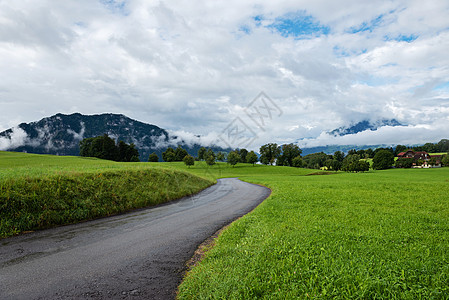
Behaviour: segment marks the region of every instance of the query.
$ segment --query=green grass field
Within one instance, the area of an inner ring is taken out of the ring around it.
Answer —
[[[47,228],[116,214],[135,209],[162,203],[195,193],[211,185],[213,181],[198,177],[186,172],[168,168],[164,168],[147,163],[119,163],[95,159],[89,159],[78,157],[64,157],[5,152],[0,152],[0,238],[17,234],[26,231]]]
[[[139,201],[158,197],[144,192],[153,191],[164,201],[196,191],[211,184],[216,178],[237,177],[245,181],[264,185],[272,189],[272,195],[251,213],[235,222],[220,235],[214,248],[207,253],[205,259],[187,275],[179,290],[179,299],[250,299],[259,298],[274,299],[319,298],[400,299],[448,299],[449,288],[449,168],[429,169],[397,169],[359,173],[336,173],[294,168],[239,164],[233,168],[223,163],[208,168],[202,161],[189,169],[181,163],[119,163],[75,157],[40,156],[0,152],[0,202],[1,228],[3,236],[25,230],[18,225],[32,221],[43,227],[55,225],[42,222],[46,217],[54,221],[72,222],[110,214],[101,210],[105,207],[115,213],[115,208],[132,209],[126,202],[138,198],[138,205],[149,205]],[[183,193],[173,194],[173,186],[182,187]]]
[[[251,213],[234,223],[218,238],[216,246],[208,252],[204,260],[188,274],[179,290],[179,299],[250,299],[259,298],[274,299],[319,298],[396,299],[447,299],[449,292],[449,168],[433,169],[396,169],[363,173],[342,173],[324,176],[303,176],[312,171],[291,168],[237,165],[236,168],[194,166],[190,171],[196,174],[207,174],[219,177],[237,176],[246,181],[266,185],[273,190],[272,196]]]

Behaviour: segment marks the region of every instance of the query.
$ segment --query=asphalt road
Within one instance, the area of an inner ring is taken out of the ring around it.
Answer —
[[[253,209],[271,193],[269,189],[259,186],[242,182],[235,178],[220,179],[217,184],[192,197],[187,197],[169,204],[108,218],[31,233],[6,239],[0,240],[0,299],[140,299],[173,299],[177,288],[182,278],[186,261],[191,258],[198,245],[222,227]]]

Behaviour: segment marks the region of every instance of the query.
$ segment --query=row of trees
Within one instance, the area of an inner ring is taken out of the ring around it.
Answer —
[[[322,152],[309,154],[301,158],[302,151],[296,144],[286,144],[279,146],[273,142],[260,147],[260,160],[262,164],[274,164],[281,166],[302,167],[314,169],[319,169],[324,167],[330,170],[336,171],[341,170],[351,172],[361,172],[370,170],[370,163],[363,159],[373,156],[373,169],[383,169],[390,168],[394,162],[394,157],[392,149],[381,148],[374,150],[370,149],[361,151],[351,150],[346,157],[342,151],[336,151],[333,155],[329,155]]]
[[[394,148],[383,148],[359,150],[350,150],[347,155],[341,151],[337,151],[332,155],[326,154],[322,152],[310,154],[302,157],[302,151],[296,144],[290,144],[278,145],[275,143],[269,143],[260,147],[260,162],[266,165],[271,165],[297,167],[316,169],[324,168],[336,171],[341,170],[349,172],[361,172],[368,171],[370,167],[369,162],[365,159],[372,158],[373,163],[371,168],[378,170],[390,168],[394,165],[397,167],[405,167],[412,163],[406,160],[399,160],[395,163],[394,157],[396,152],[402,152],[409,148],[405,146],[399,145]],[[197,158],[188,155],[187,151],[178,146],[178,149],[168,148],[162,155],[164,161],[184,161],[188,166],[193,165],[196,160],[203,160],[209,165],[214,165],[216,161],[227,161],[230,165],[234,166],[238,163],[249,163],[254,164],[259,161],[259,158],[255,152],[244,149],[237,149],[227,154],[222,152],[215,153],[213,150],[203,147],[199,149]],[[157,161],[157,155],[153,153],[150,157],[149,161]],[[151,159],[152,155],[154,160]]]
[[[402,152],[404,152],[410,149],[416,152],[419,151],[424,151],[430,153],[445,153],[449,152],[449,139],[443,139],[436,143],[427,143],[423,145],[417,146],[396,145],[395,147],[382,148],[378,148],[374,150],[370,148],[363,150],[359,150],[353,149],[348,152],[348,155],[357,154],[362,158],[374,158],[375,154],[382,150],[386,150],[391,152],[395,156]]]
[[[253,151],[249,151],[246,149],[237,149],[229,153],[229,154],[221,152],[215,153],[212,149],[203,147],[199,149],[197,157],[194,157],[188,154],[188,152],[180,146],[175,149],[170,147],[165,150],[162,154],[162,158],[165,162],[169,162],[182,161],[189,167],[195,164],[195,161],[205,161],[207,165],[212,166],[218,161],[227,161],[230,165],[234,166],[238,163],[249,163],[254,164],[258,162],[258,158],[257,154]],[[159,162],[159,157],[155,152],[149,155],[148,162]]]
[[[94,157],[102,159],[117,161],[122,162],[139,162],[139,153],[137,149],[133,143],[129,144],[121,141],[116,144],[115,141],[106,134],[102,136],[87,138],[83,139],[80,143],[80,156],[87,157]]]

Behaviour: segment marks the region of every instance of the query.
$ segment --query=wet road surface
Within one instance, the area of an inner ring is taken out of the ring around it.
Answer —
[[[271,193],[269,189],[259,186],[242,182],[235,178],[219,179],[217,184],[192,197],[187,197],[166,205],[93,221],[25,234],[21,236],[0,240],[0,299],[112,299],[173,299],[185,269],[185,263],[193,254],[200,243],[233,220],[251,211]]]

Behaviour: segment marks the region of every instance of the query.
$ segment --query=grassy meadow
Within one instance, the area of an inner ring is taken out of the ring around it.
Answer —
[[[213,181],[198,177],[186,172],[164,168],[146,163],[120,163],[102,160],[77,157],[64,157],[6,152],[0,152],[0,237],[6,237],[28,231],[52,227],[116,214],[135,209],[162,203],[195,193],[211,185]]]
[[[264,185],[272,189],[272,195],[249,214],[235,222],[219,236],[214,247],[206,255],[202,262],[188,273],[178,292],[178,299],[309,299],[347,298],[372,299],[447,299],[449,294],[449,168],[429,169],[395,169],[362,173],[338,173],[295,168],[240,164],[234,167],[221,163],[208,168],[202,161],[189,168],[182,163],[121,163],[76,157],[62,157],[0,152],[0,235],[4,237],[24,231],[80,221],[166,201],[195,192],[211,184],[216,178],[237,177],[248,182]]]
[[[397,169],[359,173],[338,173],[334,175],[303,176],[315,171],[282,167],[238,165],[234,168],[219,166],[207,168],[201,164],[188,170],[194,174],[220,177],[237,176],[246,181],[269,186],[273,194],[252,212],[234,223],[220,235],[214,248],[207,253],[203,261],[188,274],[179,289],[178,299],[291,299],[302,298],[329,299],[447,299],[449,292],[449,168],[431,169]]]

